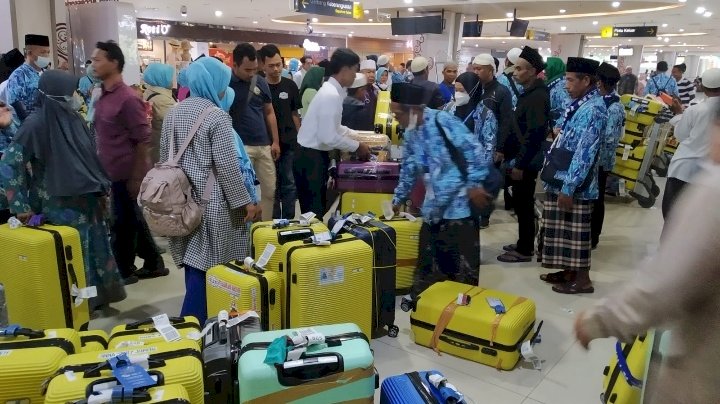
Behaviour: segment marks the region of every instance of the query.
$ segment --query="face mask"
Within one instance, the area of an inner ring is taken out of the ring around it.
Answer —
[[[409,121],[408,126],[405,130],[413,130],[417,128],[418,119],[418,115],[413,111],[415,110],[411,110],[409,113]]]
[[[50,58],[42,56],[38,56],[38,57],[35,63],[40,69],[45,69],[50,63],[51,62]]]
[[[458,106],[463,106],[469,103],[470,99],[470,98],[469,94],[462,92],[456,92],[455,95],[455,105]]]

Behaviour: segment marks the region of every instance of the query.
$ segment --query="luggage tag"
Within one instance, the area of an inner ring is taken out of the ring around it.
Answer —
[[[618,191],[620,196],[625,197],[627,196],[626,181],[626,180],[621,178],[620,180],[619,178],[619,189]]]
[[[390,156],[392,160],[399,160],[403,158],[403,150],[402,146],[395,145],[391,145],[390,148]]]
[[[411,222],[413,222],[417,221],[417,218],[413,215],[407,212],[402,212],[398,215],[401,217],[403,217],[407,219]]]
[[[386,220],[391,220],[394,216],[394,212],[392,204],[392,202],[387,200],[383,200],[381,204],[381,208],[384,216]]]
[[[459,292],[456,302],[457,305],[464,306],[469,305],[471,300],[470,296]]]
[[[626,162],[629,158],[630,152],[632,150],[632,146],[626,144],[624,147],[624,151],[622,156],[622,160]]]
[[[156,316],[152,317],[155,329],[162,335],[166,342],[172,342],[181,340],[181,336],[177,329],[171,325],[170,321],[167,314],[163,314]]]
[[[97,290],[96,286],[92,286],[84,288],[78,288],[74,283],[71,288],[71,295],[76,297],[74,303],[75,307],[79,307],[84,301],[90,298],[97,297]]]
[[[290,221],[287,219],[273,219],[273,224],[272,228],[274,229],[278,229],[287,227],[290,225]]]
[[[316,216],[317,215],[313,212],[309,212],[302,214],[300,217],[300,225],[302,226],[306,226],[306,227],[311,225],[312,221]]]
[[[438,390],[443,398],[443,402],[448,403],[465,403],[464,399],[464,395],[452,384],[448,382],[447,378],[442,375],[438,373],[429,373],[426,377],[428,382]]]
[[[123,353],[108,360],[111,367],[113,376],[117,379],[121,386],[131,391],[137,389],[153,386],[157,383],[144,368],[131,362],[126,353]]]
[[[338,221],[335,224],[331,230],[331,240],[335,238],[339,233],[345,224],[347,220],[346,218]],[[317,237],[318,236],[314,237],[317,238]]]
[[[331,245],[331,241],[335,238],[332,235],[336,233],[327,232],[323,232],[313,235],[315,236],[310,237],[311,242],[316,245],[321,246],[327,246]],[[340,222],[345,223],[345,220],[341,220]],[[337,227],[337,225],[333,228]]]
[[[545,321],[541,321],[532,337],[521,345],[521,353],[522,357],[526,360],[531,362],[535,370],[542,370],[542,361],[537,354],[533,351],[533,346],[541,342],[540,331]]]
[[[491,308],[495,309],[496,315],[498,315],[506,313],[506,311],[505,307],[501,301],[500,299],[489,297],[486,299]]]
[[[368,214],[362,216],[360,219],[360,220],[363,225],[375,219],[375,215],[371,212],[366,213]]]
[[[236,317],[232,318],[227,321],[227,327],[230,328],[242,323],[252,318],[260,319],[260,317],[257,312],[253,311],[248,311]]]

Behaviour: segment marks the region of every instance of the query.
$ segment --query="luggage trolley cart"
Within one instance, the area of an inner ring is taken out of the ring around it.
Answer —
[[[628,190],[630,195],[637,200],[641,207],[646,208],[653,207],[660,193],[660,189],[657,185],[651,173],[651,168],[656,157],[656,153],[661,137],[665,138],[672,127],[666,123],[670,120],[666,115],[659,115],[654,118],[654,122],[650,128],[650,134],[645,145],[641,146],[634,146],[621,143],[616,154],[619,158],[612,173],[625,182],[624,187]]]
[[[655,157],[653,161],[652,168],[659,177],[666,177],[667,175],[671,159],[674,154],[678,144],[677,139],[674,138],[674,128],[669,122],[662,124],[668,128],[661,128],[661,136],[659,140]]]

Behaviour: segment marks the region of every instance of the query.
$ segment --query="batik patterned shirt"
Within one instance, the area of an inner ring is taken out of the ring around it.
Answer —
[[[664,92],[670,95],[679,97],[679,92],[678,88],[677,83],[674,78],[666,74],[658,74],[654,76],[647,79],[647,85],[644,90],[644,95],[652,94],[653,95],[659,95],[660,92]]]
[[[40,74],[34,68],[27,64],[23,64],[12,73],[8,80],[7,93],[7,103],[11,106],[19,100],[23,105],[28,115],[37,108],[38,94],[38,89]]]
[[[401,170],[399,185],[396,189],[393,201],[393,205],[402,205],[407,201],[416,181],[420,178],[424,180],[426,191],[422,212],[424,220],[431,223],[446,219],[463,219],[471,216],[467,191],[471,188],[480,187],[488,174],[488,168],[484,161],[483,150],[476,136],[458,119],[446,112],[425,108],[422,126],[405,132],[405,147]],[[451,155],[436,124],[436,116],[448,139],[463,155],[467,163],[468,178],[466,182]]]
[[[560,147],[574,152],[568,171],[558,171],[555,178],[563,180],[564,184],[561,189],[545,183],[545,190],[551,193],[569,195],[580,200],[593,200],[598,198],[598,186],[596,157],[600,149],[601,139],[605,132],[608,118],[608,113],[603,98],[598,95],[585,102],[576,112],[565,125],[564,129],[555,141],[554,147]],[[592,176],[592,181],[589,187],[581,191],[576,192],[577,188],[584,182],[588,175]]]
[[[601,145],[599,161],[600,167],[605,171],[611,171],[615,164],[616,149],[619,141],[623,134],[625,119],[625,110],[623,105],[619,101],[611,104],[608,108],[608,117],[606,129],[604,133]],[[615,92],[612,95],[618,96]]]
[[[474,133],[480,144],[482,151],[484,164],[487,165],[494,164],[494,155],[497,143],[498,125],[498,121],[493,111],[481,103],[479,103],[471,119],[475,120],[474,129]]]
[[[561,77],[548,84],[548,87],[550,91],[550,103],[551,107],[550,112],[553,128],[558,128],[562,127],[565,109],[571,104],[572,99],[566,89],[566,78]]]

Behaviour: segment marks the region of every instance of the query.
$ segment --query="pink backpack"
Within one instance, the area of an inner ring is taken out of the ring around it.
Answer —
[[[150,230],[157,235],[171,237],[187,236],[193,232],[200,224],[206,207],[209,201],[216,179],[213,169],[211,169],[199,204],[192,198],[192,187],[185,173],[178,163],[203,122],[216,107],[208,107],[200,115],[189,132],[187,137],[176,155],[174,155],[175,143],[174,122],[174,112],[170,117],[171,131],[168,161],[156,164],[144,177],[137,200]]]

